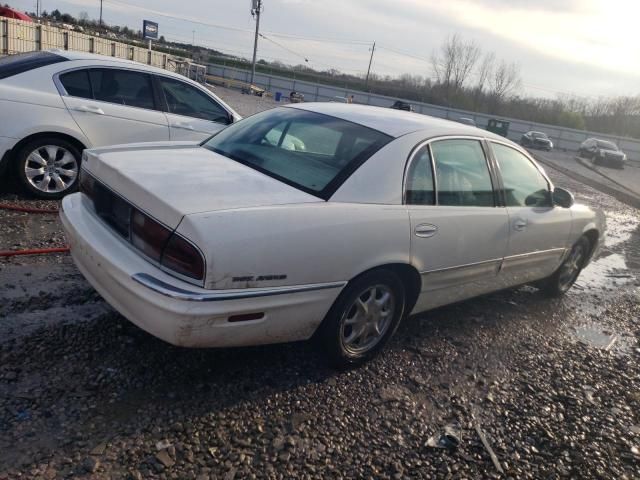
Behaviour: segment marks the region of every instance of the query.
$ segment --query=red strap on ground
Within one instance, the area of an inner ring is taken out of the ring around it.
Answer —
[[[60,211],[57,209],[41,209],[37,208],[23,207],[15,205],[5,204],[0,204],[0,209],[10,210],[29,213],[57,214]]]
[[[58,248],[36,249],[31,249],[11,251],[0,251],[0,257],[8,257],[24,255],[37,255],[46,254],[61,253],[65,253],[70,251],[70,247],[56,247]]]

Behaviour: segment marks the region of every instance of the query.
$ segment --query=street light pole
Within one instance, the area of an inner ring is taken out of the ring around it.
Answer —
[[[372,63],[373,57],[375,51],[376,45],[375,40],[374,42],[371,51],[371,55],[369,64],[366,77],[366,84],[365,86],[367,90],[369,85],[369,80]]]
[[[254,43],[254,47],[252,65],[252,69],[251,76],[250,85],[253,85],[254,81],[256,67],[257,51],[258,46],[259,30],[260,18],[262,7],[262,0],[254,0],[253,5],[252,14],[255,14],[256,18],[256,27]]]
[[[103,23],[103,0],[100,0],[100,11],[99,22],[99,26],[102,27]]]

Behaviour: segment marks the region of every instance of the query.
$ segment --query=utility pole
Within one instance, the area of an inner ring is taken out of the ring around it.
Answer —
[[[99,22],[99,26],[102,27],[103,23],[103,0],[100,0],[100,9]]]
[[[195,35],[196,31],[194,30],[192,30],[193,37],[192,40],[192,46],[195,46]]]
[[[40,16],[40,1],[38,0],[36,0],[36,17],[39,18]]]
[[[251,12],[256,18],[256,26],[253,55],[251,76],[250,85],[253,85],[254,81],[256,67],[257,51],[258,46],[259,30],[260,18],[262,7],[262,0],[253,0],[253,4]]]
[[[369,84],[369,80],[372,63],[373,58],[376,46],[375,40],[374,42],[371,51],[371,55],[367,73],[366,78],[366,89],[368,89]]]

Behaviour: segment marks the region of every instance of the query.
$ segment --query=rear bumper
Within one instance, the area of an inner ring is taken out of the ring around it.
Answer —
[[[171,344],[188,347],[220,347],[253,345],[303,340],[312,336],[345,284],[340,283],[261,289],[206,290],[172,277],[145,260],[104,225],[92,212],[81,193],[65,196],[62,205],[61,219],[65,229],[74,261],[82,273],[107,302],[133,323],[155,336]],[[262,319],[230,323],[229,316],[264,312]]]

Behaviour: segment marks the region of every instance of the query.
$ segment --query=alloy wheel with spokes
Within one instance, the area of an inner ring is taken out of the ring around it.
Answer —
[[[327,314],[315,338],[321,342],[321,346],[331,365],[340,368],[351,367],[361,364],[374,357],[384,346],[396,329],[405,313],[406,299],[405,287],[399,276],[393,271],[381,268],[363,274],[350,282],[340,294]]]
[[[25,175],[31,185],[42,192],[49,193],[59,193],[68,189],[74,182],[78,175],[78,164],[72,153],[62,147],[54,145],[46,145],[36,149],[28,155],[25,165]]]
[[[573,284],[577,278],[582,268],[586,254],[585,246],[580,242],[574,246],[566,259],[560,268],[558,283],[560,290],[567,291]]]
[[[365,289],[345,312],[341,323],[342,329],[342,340],[344,349],[354,354],[361,354],[373,348],[385,334],[391,323],[395,310],[395,295],[387,285],[374,285]]]
[[[575,243],[558,269],[549,277],[537,283],[540,288],[548,294],[552,296],[560,296],[566,293],[573,285],[576,281],[588,260],[592,247],[590,240],[585,235]]]
[[[77,184],[80,166],[80,152],[76,146],[62,139],[53,137],[35,140],[24,146],[17,154],[17,173],[25,188],[37,197],[51,199],[57,199],[70,192]]]

